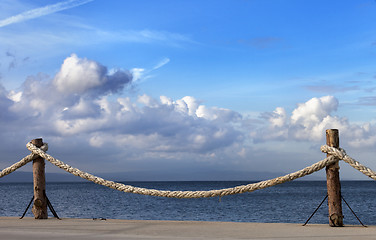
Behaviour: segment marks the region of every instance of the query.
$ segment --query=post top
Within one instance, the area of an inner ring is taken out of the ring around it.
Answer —
[[[338,129],[327,129],[326,132],[326,144],[331,147],[339,148],[339,133]]]
[[[43,139],[42,138],[39,138],[31,140],[31,143],[35,145],[37,147],[42,147],[43,145]]]
[[[339,130],[337,129],[328,129],[326,130],[327,134],[329,132],[339,132]]]

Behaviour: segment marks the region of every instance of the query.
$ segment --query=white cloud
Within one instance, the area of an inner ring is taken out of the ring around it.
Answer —
[[[53,83],[56,87],[59,92],[66,94],[80,94],[85,92],[93,88],[103,85],[106,80],[105,76],[107,71],[105,67],[93,61],[86,59],[82,59],[78,58],[74,53],[71,56],[65,59],[62,65],[60,70],[54,78]]]
[[[120,70],[116,71],[112,71],[112,74],[108,74],[107,68],[96,62],[83,58],[79,58],[74,54],[64,60],[60,70],[56,75],[52,83],[61,94],[90,94],[95,95],[98,97],[110,93],[115,93],[124,88],[125,84],[131,83],[132,77],[131,72]]]
[[[8,25],[17,23],[32,19],[37,18],[57,12],[76,7],[90,2],[94,0],[67,0],[69,1],[60,2],[42,7],[33,9],[7,18],[2,20],[0,20],[0,27],[3,27]]]
[[[15,102],[19,102],[21,101],[22,93],[23,92],[16,92],[12,90],[11,90],[8,95],[8,98]]]
[[[326,96],[319,98],[313,98],[306,102],[301,104],[292,112],[291,121],[292,124],[296,125],[300,124],[307,128],[311,127],[313,125],[317,124],[322,121],[322,119],[329,115],[332,112],[337,110],[338,106],[338,100],[332,96]]]
[[[188,115],[192,116],[196,116],[196,112],[200,104],[196,99],[190,96],[186,96],[179,100],[178,103],[180,109],[184,109],[187,111]]]
[[[138,96],[138,102],[142,103],[143,104],[148,107],[153,108],[155,108],[159,106],[159,104],[156,100],[149,96],[145,94],[144,94],[140,96]]]
[[[279,107],[278,106],[274,112],[273,110],[273,117],[269,118],[269,120],[272,126],[275,127],[283,127],[285,125],[286,121],[286,112],[284,108]]]
[[[82,98],[80,98],[76,104],[71,107],[65,107],[63,110],[62,115],[62,119],[72,119],[87,118],[91,117],[94,118],[100,115],[101,111],[101,108],[97,101],[89,100]]]
[[[260,124],[256,130],[252,130],[250,134],[255,141],[278,140],[303,140],[317,142],[323,142],[325,130],[334,128],[340,130],[341,136],[349,145],[354,147],[367,146],[374,146],[376,142],[375,136],[376,132],[375,126],[368,124],[360,124],[350,123],[347,118],[335,116],[331,115],[337,110],[339,104],[338,100],[332,96],[326,96],[319,98],[313,98],[304,103],[298,104],[298,107],[293,110],[290,116],[287,114],[285,109],[281,107],[276,108],[276,111],[264,113],[260,116],[267,120],[267,124]]]
[[[160,100],[162,104],[168,105],[172,105],[173,103],[172,99],[169,98],[165,96],[160,96]]]

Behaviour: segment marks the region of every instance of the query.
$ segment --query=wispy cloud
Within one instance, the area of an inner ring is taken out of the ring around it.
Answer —
[[[169,58],[164,58],[164,59],[160,61],[157,65],[153,67],[153,71],[154,70],[158,69],[162,67],[171,61],[170,60]]]
[[[57,12],[68,9],[76,7],[90,2],[94,0],[67,0],[69,1],[60,2],[42,7],[33,9],[10,17],[2,20],[0,20],[0,27],[3,27],[12,24],[21,22],[51,14]]]
[[[136,81],[140,83],[141,82],[145,81],[145,80],[150,78],[153,77],[150,73],[164,66],[170,62],[170,59],[166,57],[167,58],[164,58],[153,67],[149,70],[147,70],[143,68],[135,68],[131,69],[131,72],[133,76],[133,81],[136,82]]]

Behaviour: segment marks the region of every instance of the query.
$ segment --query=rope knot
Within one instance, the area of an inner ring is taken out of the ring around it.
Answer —
[[[32,150],[40,149],[41,150],[44,152],[47,152],[48,150],[48,143],[43,143],[43,145],[39,148],[35,146],[35,145],[30,142],[29,141],[26,145],[27,148],[32,152],[33,152]]]
[[[343,160],[347,155],[345,150],[341,148],[337,148],[331,147],[327,145],[322,145],[320,149],[323,153],[326,153],[334,156],[335,157],[340,158],[338,159]]]

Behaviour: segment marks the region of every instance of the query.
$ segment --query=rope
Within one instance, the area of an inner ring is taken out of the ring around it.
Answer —
[[[48,149],[48,144],[46,143],[40,148],[38,148],[30,142],[26,146],[32,153],[9,167],[4,169],[0,173],[0,178],[1,178],[15,171],[29,162],[39,157],[41,157],[47,160],[56,166],[74,175],[101,185],[117,190],[130,193],[163,197],[178,198],[186,198],[219,197],[247,192],[251,192],[257,190],[262,189],[280,184],[311,174],[324,168],[325,167],[334,163],[339,159],[344,161],[354,168],[376,181],[376,173],[369,168],[361,164],[347,155],[344,149],[331,147],[325,145],[321,147],[321,151],[330,155],[329,157],[301,170],[283,176],[268,180],[263,181],[256,183],[218,190],[200,191],[171,191],[151,189],[141,188],[106,180],[88,173],[72,167],[46,153]]]
[[[15,171],[19,168],[20,168],[36,158],[40,157],[38,156],[40,155],[32,153],[22,159],[18,162],[12,165],[11,166],[4,169],[0,172],[0,178],[1,178]],[[48,145],[46,142],[41,148],[41,150],[45,152],[46,151],[48,150]]]
[[[251,184],[238,186],[236,187],[217,190],[201,191],[170,191],[150,189],[136,187],[106,180],[72,167],[46,153],[29,142],[26,146],[31,152],[40,156],[60,168],[74,175],[101,185],[123,192],[154,196],[174,198],[193,198],[214,197],[218,197],[249,192],[277,185],[308,175],[320,170],[329,165],[335,163],[338,159],[332,156],[330,156],[310,166],[296,172],[272,179]]]
[[[338,158],[349,164],[351,166],[357,170],[361,172],[367,176],[375,180],[376,180],[376,172],[375,172],[369,168],[361,164],[360,163],[349,156],[347,154],[345,150],[341,148],[336,148],[325,145],[321,147],[321,151],[325,153],[329,154]]]

